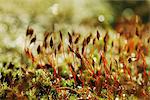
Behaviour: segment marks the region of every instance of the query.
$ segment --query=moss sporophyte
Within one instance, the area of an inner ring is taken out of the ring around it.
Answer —
[[[117,24],[113,31],[108,29],[104,29],[104,31],[98,30],[90,33],[83,37],[81,33],[77,32],[65,32],[61,31],[55,32],[45,32],[42,40],[38,41],[38,37],[33,28],[30,26],[27,27],[24,52],[22,54],[26,61],[22,61],[17,63],[11,62],[3,62],[2,67],[0,67],[0,77],[1,81],[0,88],[0,99],[16,99],[21,100],[42,98],[47,99],[61,100],[88,99],[93,100],[106,99],[111,100],[126,99],[130,98],[143,99],[147,100],[150,99],[150,65],[149,61],[150,57],[150,31],[148,31],[150,28],[150,24],[142,24],[136,17],[132,17],[134,18],[124,20]]]

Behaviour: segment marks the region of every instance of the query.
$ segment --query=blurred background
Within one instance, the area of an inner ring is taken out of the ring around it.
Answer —
[[[4,55],[9,57],[10,55],[19,54],[21,53],[25,44],[25,36],[27,27],[30,26],[34,29],[36,34],[41,34],[45,32],[45,31],[52,32],[54,31],[57,32],[60,30],[62,30],[64,34],[68,31],[72,31],[72,30],[83,33],[87,33],[100,28],[112,28],[115,26],[115,22],[122,16],[126,18],[130,18],[135,14],[140,16],[143,22],[144,23],[148,23],[150,20],[150,0],[123,0],[125,1],[119,0],[0,0],[0,53],[1,59],[3,55]]]

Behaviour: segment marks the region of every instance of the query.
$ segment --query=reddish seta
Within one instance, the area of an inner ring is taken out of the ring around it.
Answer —
[[[128,67],[123,63],[123,66],[124,74],[126,74],[126,71],[130,77],[131,80],[132,76],[131,78],[131,73],[129,69],[130,68],[126,68]]]
[[[103,53],[101,51],[100,54],[102,56],[102,60],[104,64],[104,66],[106,77],[109,77],[110,76],[109,72],[110,73],[107,67],[107,61]]]
[[[35,59],[31,51],[27,48],[25,49],[25,53],[27,56],[28,57],[32,60],[32,63],[35,62]]]

